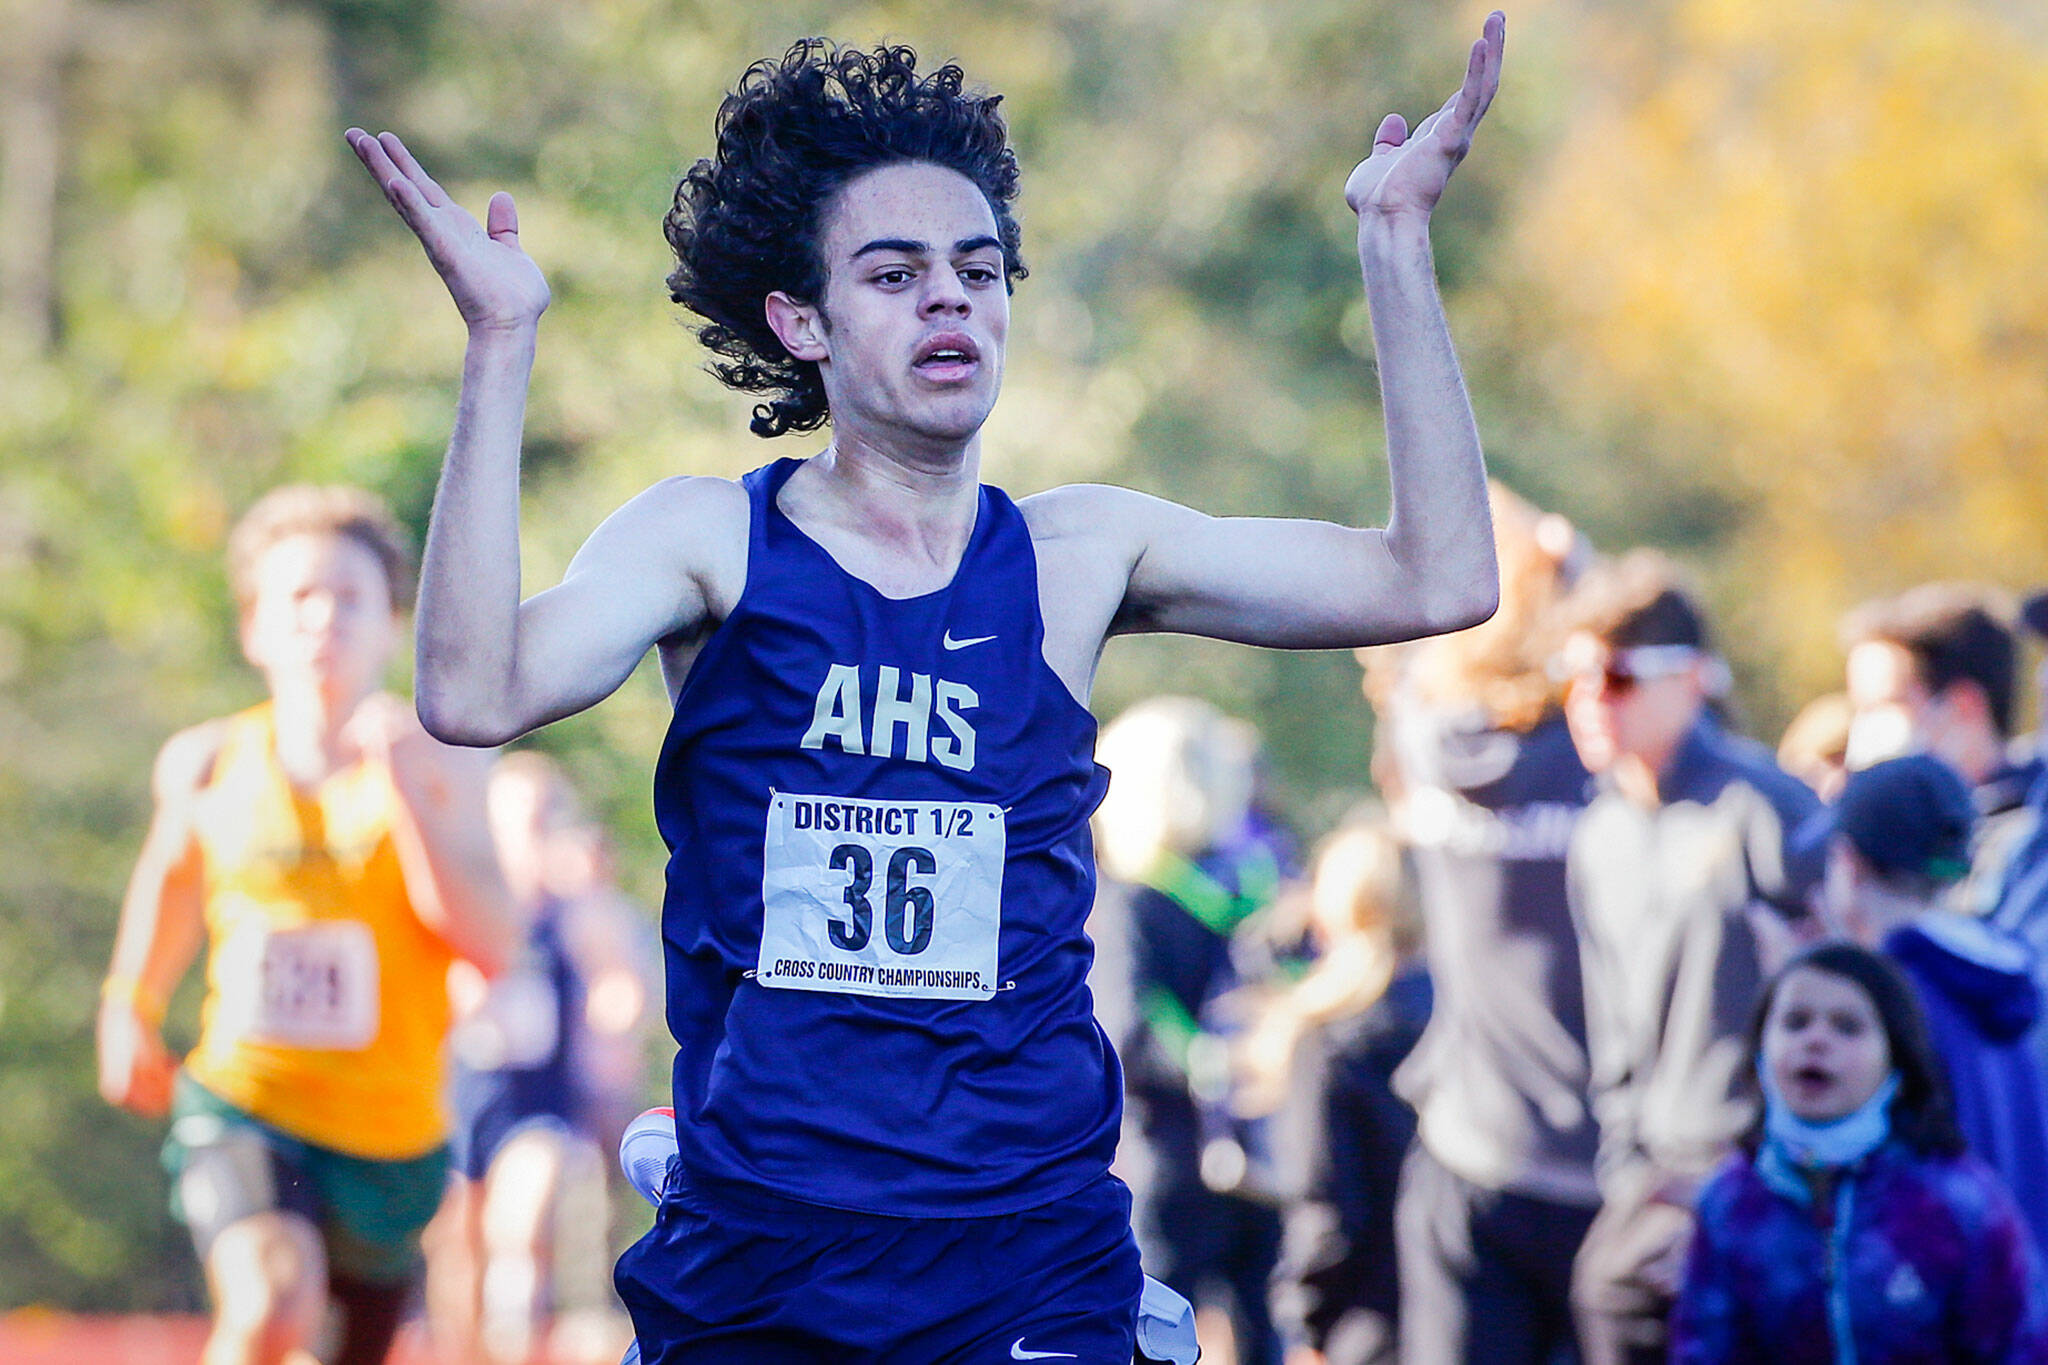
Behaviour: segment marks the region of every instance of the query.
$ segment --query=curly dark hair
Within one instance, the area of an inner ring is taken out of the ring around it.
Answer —
[[[672,299],[706,319],[697,336],[716,357],[708,370],[730,388],[771,397],[755,408],[750,428],[761,437],[814,429],[830,416],[818,365],[791,357],[766,322],[763,300],[777,289],[809,304],[822,300],[827,274],[819,243],[826,211],[844,185],[871,169],[901,162],[928,162],[957,171],[980,188],[995,217],[1009,289],[1027,273],[1020,253],[1020,228],[1009,208],[1018,191],[1018,167],[995,96],[963,93],[964,72],[951,62],[921,76],[913,48],[887,45],[868,53],[815,38],[796,42],[781,60],[762,60],[749,68],[718,110],[715,156],[697,162],[681,180],[662,227],[678,262],[667,281]]]

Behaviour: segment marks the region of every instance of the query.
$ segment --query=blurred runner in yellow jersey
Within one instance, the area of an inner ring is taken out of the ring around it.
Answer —
[[[381,502],[358,489],[299,486],[272,491],[235,528],[228,547],[243,650],[268,683],[268,702],[173,735],[155,763],[153,820],[124,901],[98,1024],[99,1089],[110,1102],[146,1116],[172,1116],[163,1160],[173,1179],[172,1208],[191,1228],[215,1307],[204,1365],[256,1365],[289,1360],[364,1365],[384,1360],[419,1263],[419,1233],[436,1208],[446,1178],[448,1122],[442,1097],[448,966],[458,955],[493,973],[517,935],[495,860],[483,802],[489,755],[445,747],[424,733],[408,704],[380,689],[412,587],[405,540]],[[159,1032],[167,1001],[204,936],[208,951],[200,1040],[178,1069]],[[330,1297],[337,1311],[331,1346],[321,1342]]]

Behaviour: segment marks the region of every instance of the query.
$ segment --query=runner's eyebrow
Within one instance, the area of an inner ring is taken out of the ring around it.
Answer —
[[[898,238],[883,238],[870,241],[853,252],[850,258],[856,260],[865,255],[876,252],[897,252],[910,255],[921,255],[930,253],[930,244],[921,241]]]
[[[929,243],[917,240],[900,238],[883,238],[870,241],[853,252],[849,259],[856,260],[870,253],[891,251],[911,255],[929,255],[932,249]],[[953,251],[954,255],[964,255],[985,248],[1003,249],[999,238],[985,234],[961,239],[954,244]]]

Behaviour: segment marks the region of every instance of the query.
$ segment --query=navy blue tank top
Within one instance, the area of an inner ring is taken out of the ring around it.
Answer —
[[[680,693],[654,778],[656,820],[669,851],[663,929],[681,1157],[693,1175],[817,1204],[901,1216],[950,1217],[1011,1213],[1066,1196],[1108,1170],[1120,1120],[1122,1077],[1085,985],[1093,951],[1082,929],[1095,893],[1089,821],[1108,779],[1093,760],[1096,723],[1044,661],[1035,554],[1022,514],[1002,491],[983,485],[972,536],[950,585],[919,597],[892,600],[844,570],[776,507],[777,492],[800,462],[785,459],[746,476],[751,523],[745,588],[734,610],[705,644]]]
[[[522,1122],[550,1116],[576,1127],[584,1121],[589,1102],[581,1078],[586,990],[563,933],[563,902],[550,896],[540,905],[519,958],[492,983],[488,1014],[519,1013],[530,1029],[539,1018],[553,1017],[525,1041],[532,1047],[480,1067],[464,1042],[469,1024],[457,1023],[451,1037],[448,1091],[454,1122],[451,1143],[458,1166],[473,1179],[479,1179],[505,1138]]]

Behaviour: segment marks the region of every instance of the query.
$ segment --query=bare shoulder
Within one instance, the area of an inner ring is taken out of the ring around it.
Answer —
[[[747,492],[737,481],[711,476],[679,475],[661,479],[625,503],[605,521],[604,526],[633,532],[672,533],[680,528],[691,532],[714,532],[734,528],[744,540],[749,512]]]
[[[740,481],[711,475],[676,475],[659,480],[635,498],[633,504],[644,501],[682,513],[745,514],[748,494]]]
[[[586,624],[592,616],[629,616],[635,635],[645,626],[656,639],[700,629],[706,617],[721,620],[744,588],[750,516],[747,489],[733,480],[707,476],[675,476],[658,481],[624,503],[591,532],[568,566],[561,589],[574,601],[573,616]]]
[[[163,804],[192,796],[210,781],[230,723],[230,717],[219,717],[184,729],[172,735],[160,749],[152,770],[152,792],[157,802]]]
[[[1211,520],[1198,511],[1158,496],[1119,486],[1100,484],[1073,484],[1056,487],[1020,500],[1019,505],[1035,542],[1072,540],[1090,544],[1134,560],[1163,536],[1170,536]]]
[[[739,482],[711,476],[673,476],[651,485],[612,513],[592,534],[571,565],[571,573],[598,562],[608,566],[623,558],[638,572],[664,568],[710,585],[744,572],[750,514],[747,491]]]
[[[1023,499],[1019,504],[1042,563],[1094,576],[1107,573],[1118,578],[1120,587],[1126,587],[1153,548],[1187,536],[1211,520],[1203,514],[1161,497],[1114,485],[1074,484],[1057,487]]]
[[[1176,505],[1131,489],[1101,484],[1070,484],[1056,487],[1022,498],[1018,503],[1034,541],[1077,539],[1111,544],[1139,539],[1142,527]]]
[[[1045,659],[1079,702],[1086,705],[1101,647],[1124,611],[1135,569],[1156,536],[1161,510],[1171,511],[1174,505],[1132,490],[1105,485],[1077,484],[1059,487],[1019,500],[1037,560]]]

